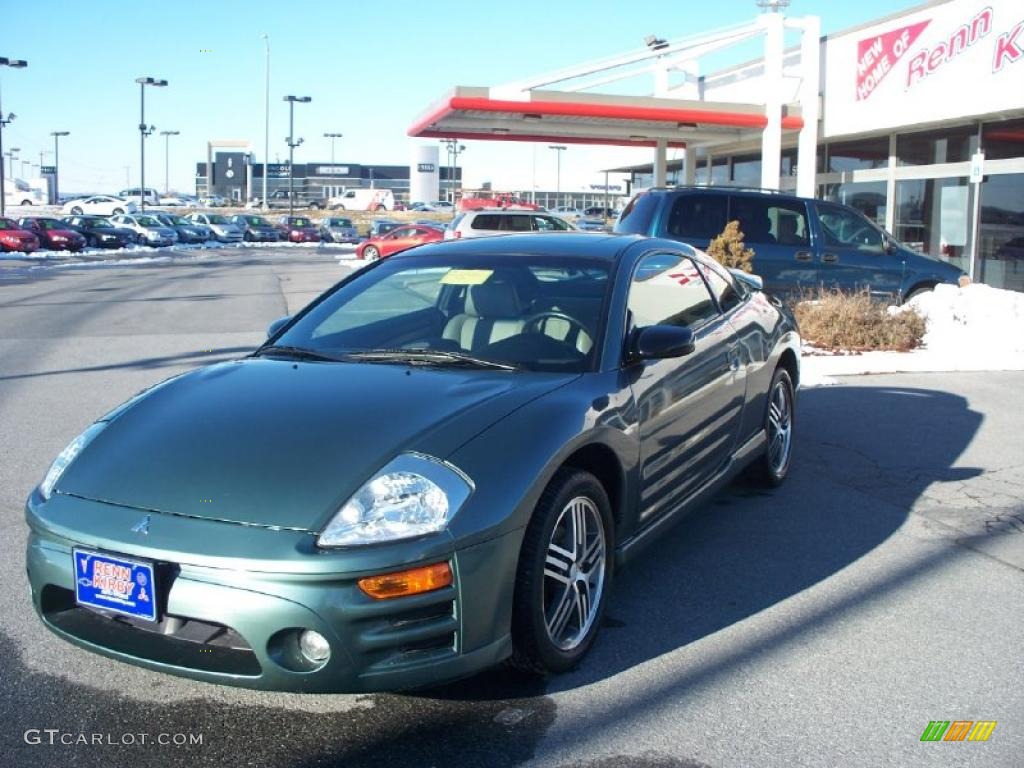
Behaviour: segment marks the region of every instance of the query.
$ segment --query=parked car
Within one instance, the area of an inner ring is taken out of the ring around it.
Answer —
[[[453,219],[445,233],[447,239],[467,238],[528,232],[547,232],[570,231],[576,228],[571,223],[551,213],[519,210],[502,210],[487,209],[483,210],[462,212]]]
[[[103,195],[96,195],[88,197],[70,200],[62,206],[61,212],[65,214],[80,215],[86,214],[106,216],[121,214],[132,214],[138,211],[138,206],[133,202],[127,201],[121,198]]]
[[[243,240],[242,230],[225,215],[201,212],[195,212],[185,218],[192,223],[204,225],[210,229],[214,240],[225,243],[237,243]]]
[[[309,242],[320,242],[319,230],[307,216],[280,216],[275,225],[283,240],[296,243]]]
[[[251,214],[238,214],[229,219],[242,233],[245,242],[277,242],[280,238],[278,230],[267,220],[262,216]]]
[[[408,210],[424,212],[442,212],[449,213],[453,212],[454,207],[450,201],[433,201],[431,202],[420,202],[409,206]]]
[[[18,225],[23,229],[31,232],[38,238],[41,248],[48,250],[66,250],[72,252],[79,252],[86,246],[87,242],[84,236],[70,228],[66,223],[54,218],[44,217],[26,217],[18,220]]]
[[[84,649],[150,669],[209,682],[304,693],[417,688],[464,677],[509,659],[520,669],[557,674],[579,665],[601,629],[615,569],[644,557],[645,546],[665,546],[666,531],[745,469],[768,487],[779,486],[790,474],[800,341],[792,316],[753,287],[755,279],[735,276],[686,245],[668,240],[569,234],[431,244],[354,272],[298,315],[271,323],[268,340],[250,356],[185,372],[147,390],[90,425],[61,452],[26,501],[26,569],[33,606],[44,626]],[[682,285],[678,273],[700,275]]]
[[[444,239],[444,230],[437,227],[416,224],[400,226],[384,234],[368,240],[360,244],[356,250],[357,258],[373,261],[408,249],[425,243],[439,241]]]
[[[210,195],[197,198],[199,205],[206,207],[225,207],[229,205],[230,201],[225,197],[218,195]]]
[[[31,186],[24,180],[17,178],[8,178],[5,183],[4,192],[4,205],[12,207],[27,207],[35,205],[45,205],[47,201],[41,190]]]
[[[360,238],[352,220],[344,217],[328,217],[321,220],[319,226],[319,233],[322,241],[329,242],[354,244],[360,242]]]
[[[193,244],[203,243],[212,238],[212,231],[204,225],[193,222],[181,216],[165,213],[154,213],[153,216],[164,225],[174,230],[177,234],[179,242]]]
[[[573,220],[581,217],[583,213],[580,209],[570,206],[558,206],[551,210],[551,212],[568,219]]]
[[[379,211],[396,210],[396,204],[393,192],[389,189],[371,188],[369,189],[349,189],[339,196],[331,197],[327,200],[327,208],[334,210],[356,210]]]
[[[111,217],[110,221],[116,226],[133,230],[137,234],[139,244],[155,247],[162,247],[172,245],[178,241],[178,235],[174,229],[165,225],[153,215],[147,214],[125,214]]]
[[[157,190],[153,188],[146,188],[144,194],[142,188],[129,188],[119,192],[117,196],[125,200],[140,205],[144,201],[146,205],[152,206],[156,206],[160,205],[160,196]]]
[[[30,231],[24,229],[14,220],[7,218],[0,218],[0,251],[7,252],[19,252],[30,253],[38,249],[40,244],[38,238]]]
[[[607,223],[605,219],[599,218],[580,218],[575,221],[576,228],[582,231],[612,231],[612,227]]]
[[[65,224],[85,237],[88,246],[107,249],[117,249],[136,244],[138,240],[138,234],[132,229],[117,227],[106,218],[97,216],[66,216],[61,219]]]
[[[368,227],[367,238],[373,238],[386,233],[401,225],[403,222],[382,218],[374,218]]]
[[[593,206],[584,209],[582,213],[583,217],[609,219],[614,219],[619,215],[619,211],[613,208],[610,208],[598,206]]]
[[[160,197],[159,204],[166,207],[195,207],[199,205],[199,200],[195,196],[180,194],[165,195]]]
[[[875,297],[903,301],[940,283],[957,283],[966,276],[962,270],[942,260],[913,251],[850,206],[783,193],[718,187],[653,188],[635,196],[621,213],[614,232],[639,234],[676,239],[702,249],[732,220],[738,220],[746,244],[754,251],[753,270],[764,279],[766,291],[792,297],[806,287],[825,286],[851,291],[867,287]]]
[[[303,208],[319,209],[325,207],[325,201],[321,199],[306,197],[303,193],[296,192],[293,205],[289,203],[289,190],[285,189],[279,189],[268,195],[267,202],[267,209],[274,209]]]

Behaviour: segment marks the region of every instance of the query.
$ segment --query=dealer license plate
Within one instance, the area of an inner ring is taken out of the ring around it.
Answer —
[[[107,610],[151,621],[157,621],[156,590],[153,563],[79,549],[73,549],[76,601],[81,605]]]

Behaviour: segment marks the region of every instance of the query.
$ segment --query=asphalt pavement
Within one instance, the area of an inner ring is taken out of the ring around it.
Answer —
[[[89,266],[0,262],[0,524],[0,711],[0,752],[4,766],[437,766],[846,766],[1021,766],[1024,762],[1024,410],[1018,404],[1024,373],[929,374],[860,377],[800,392],[793,473],[784,487],[770,493],[737,483],[685,521],[616,578],[602,633],[583,665],[569,674],[538,681],[497,669],[440,689],[402,694],[300,696],[213,686],[146,671],[81,651],[46,632],[29,606],[24,569],[23,501],[61,447],[92,420],[148,385],[190,368],[243,354],[262,340],[267,323],[293,311],[348,272],[331,249],[244,249],[190,252],[163,262]],[[920,742],[932,720],[997,720],[988,742]]]

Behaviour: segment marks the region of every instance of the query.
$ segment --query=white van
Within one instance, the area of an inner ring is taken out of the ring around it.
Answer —
[[[340,196],[328,198],[327,207],[334,210],[359,210],[380,211],[395,210],[395,201],[393,193],[390,189],[351,189],[346,191]]]
[[[140,205],[142,201],[142,194],[140,188],[129,188],[119,192],[117,196]],[[160,196],[156,189],[152,188],[146,188],[145,193],[145,203],[148,205],[160,205]]]
[[[17,178],[9,178],[5,180],[4,191],[4,206],[24,206],[45,205],[47,201],[42,191],[32,187],[26,182]]]

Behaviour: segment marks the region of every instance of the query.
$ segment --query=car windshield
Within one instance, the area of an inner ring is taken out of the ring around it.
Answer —
[[[165,215],[167,216],[162,217],[163,220],[175,226],[187,226],[191,223],[179,216]]]
[[[222,225],[230,223],[226,216],[220,215],[211,215],[207,218],[211,224],[215,224]]]
[[[7,230],[18,229],[19,227],[15,226],[13,222],[9,220],[5,219],[0,219],[0,230]]]
[[[150,227],[158,227],[163,225],[159,220],[154,217],[150,216],[139,216],[136,220],[139,225]]]
[[[252,226],[268,226],[267,222],[262,218],[258,216],[248,216],[243,218],[246,223]]]
[[[383,261],[342,284],[273,342],[274,347],[301,351],[336,360],[359,360],[384,364],[509,366],[516,369],[557,372],[590,370],[601,343],[609,282],[609,262],[569,257],[516,255],[514,260],[505,255],[460,255],[445,251]]]
[[[310,220],[305,218],[294,218],[290,222],[291,226],[298,227],[305,227],[310,226]]]
[[[37,220],[39,227],[45,231],[66,229],[66,225],[63,223],[56,220],[48,219]]]
[[[328,220],[328,226],[337,227],[352,227],[352,223],[350,219],[344,218],[332,218]]]
[[[82,225],[91,228],[115,228],[113,224],[104,219],[91,219],[82,221]]]

